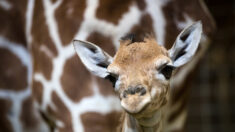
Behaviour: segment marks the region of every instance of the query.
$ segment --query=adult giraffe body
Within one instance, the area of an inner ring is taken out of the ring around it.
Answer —
[[[1,121],[0,130],[7,131],[44,131],[48,130],[45,124],[39,117],[38,110],[47,118],[52,128],[61,131],[112,131],[117,126],[121,108],[118,99],[114,94],[111,84],[93,76],[88,72],[77,58],[72,46],[72,41],[74,38],[89,41],[95,43],[106,51],[112,55],[118,47],[120,37],[130,32],[142,35],[148,33],[153,33],[159,44],[165,44],[165,47],[170,48],[174,41],[177,34],[186,26],[197,20],[201,20],[203,24],[204,30],[203,40],[199,51],[193,61],[186,66],[185,70],[181,70],[176,74],[178,80],[174,80],[172,85],[175,89],[175,95],[172,104],[172,114],[169,118],[173,125],[168,128],[175,130],[181,129],[186,114],[177,110],[183,111],[185,108],[184,104],[185,96],[183,96],[187,88],[182,82],[194,68],[192,65],[196,64],[204,51],[208,41],[208,37],[214,29],[214,25],[207,10],[202,1],[198,1],[190,0],[186,1],[180,0],[156,0],[158,1],[148,0],[144,1],[140,0],[112,0],[77,0],[79,1],[72,0],[68,1],[64,0],[26,0],[19,2],[16,0],[8,1],[4,0],[0,5],[0,36],[1,64],[0,101],[4,109],[1,109]],[[36,103],[32,103],[32,97],[33,97]]]

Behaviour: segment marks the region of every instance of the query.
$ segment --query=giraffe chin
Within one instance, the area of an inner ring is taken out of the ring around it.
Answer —
[[[143,96],[139,96],[133,95],[134,96],[130,96],[126,98],[123,98],[121,101],[121,105],[122,107],[127,113],[136,115],[137,114],[142,112],[151,102],[151,96],[147,95]]]

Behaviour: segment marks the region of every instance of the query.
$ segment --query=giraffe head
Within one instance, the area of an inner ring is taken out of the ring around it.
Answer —
[[[114,89],[118,95],[121,101],[121,104],[125,111],[137,117],[141,117],[143,116],[150,115],[158,110],[167,102],[168,98],[168,94],[171,75],[174,69],[179,67],[185,64],[192,58],[196,51],[198,47],[201,38],[202,26],[200,22],[198,22],[193,24],[185,29],[180,33],[171,49],[167,50],[162,46],[158,45],[154,38],[150,37],[145,37],[143,41],[139,42],[135,42],[132,36],[126,37],[120,40],[120,47],[114,57],[112,57],[109,55],[99,47],[94,44],[88,42],[77,40],[74,41],[74,46],[77,53],[83,63],[89,71],[98,76],[102,78],[109,79],[113,84]]]

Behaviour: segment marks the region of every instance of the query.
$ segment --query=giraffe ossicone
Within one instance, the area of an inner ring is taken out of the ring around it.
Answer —
[[[158,45],[153,37],[146,37],[142,42],[132,42],[132,38],[120,40],[120,47],[113,58],[99,47],[89,42],[78,40],[74,40],[74,47],[79,57],[88,70],[97,76],[110,80],[115,85],[113,85],[116,92],[119,96],[123,109],[127,112],[127,116],[124,118],[128,118],[131,120],[130,124],[135,124],[133,130],[141,130],[154,129],[154,131],[162,129],[164,117],[164,113],[163,109],[167,107],[167,103],[169,99],[169,88],[171,75],[174,69],[186,64],[194,55],[198,47],[202,32],[202,26],[201,22],[196,22],[183,30],[176,39],[175,43],[170,50],[166,50],[163,46]],[[128,127],[125,123],[121,126],[123,131],[128,131],[131,125]]]

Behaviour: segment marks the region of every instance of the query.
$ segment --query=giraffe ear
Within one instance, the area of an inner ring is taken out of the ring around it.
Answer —
[[[195,23],[194,23],[188,27],[183,30],[178,36],[172,48],[168,51],[169,53],[169,55],[173,63],[173,66],[178,67],[183,65],[189,61],[194,55],[199,45],[200,39],[201,39],[202,29],[202,25],[200,21]]]
[[[95,75],[100,77],[104,78],[108,75],[107,70],[108,65],[112,62],[112,57],[105,52],[99,47],[94,44],[93,44],[89,42],[78,40],[74,40],[73,43],[75,50],[77,54],[81,60],[82,62],[89,71]]]

